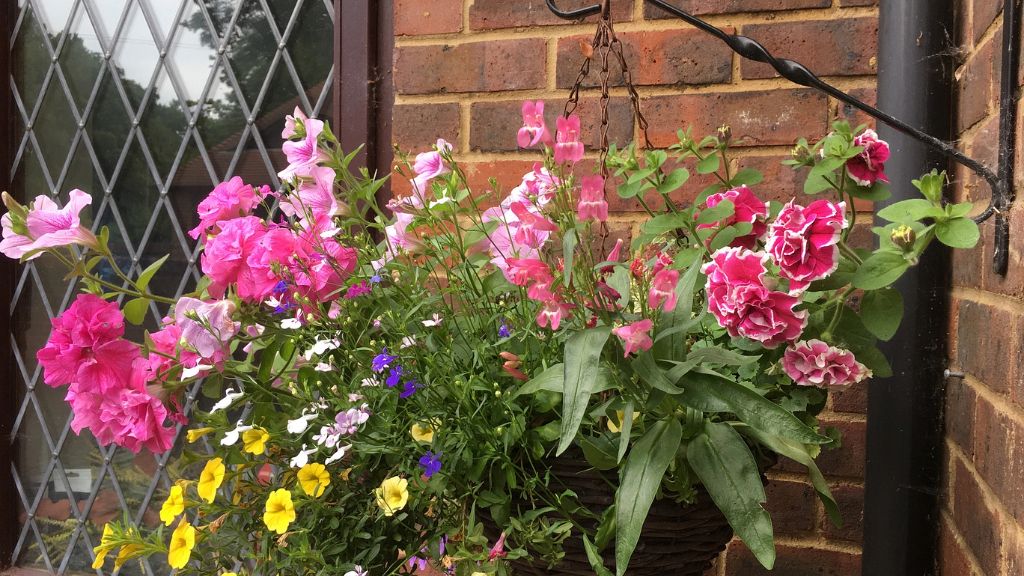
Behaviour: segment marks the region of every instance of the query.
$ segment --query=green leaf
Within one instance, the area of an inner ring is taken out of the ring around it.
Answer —
[[[973,209],[973,203],[969,202],[954,204],[950,204],[946,206],[946,213],[951,218],[957,218],[966,217]]]
[[[571,444],[576,435],[585,413],[595,381],[604,376],[600,369],[600,355],[610,334],[610,327],[599,327],[573,334],[565,343],[564,380],[561,431],[561,436],[556,455],[562,454]]]
[[[888,360],[882,352],[876,346],[864,347],[856,351],[856,359],[870,369],[875,377],[882,378],[887,378],[892,376],[893,372]]]
[[[853,278],[853,286],[865,290],[877,290],[889,286],[901,277],[910,265],[901,253],[885,251],[879,251],[870,256],[859,268]]]
[[[696,168],[698,173],[703,175],[710,174],[717,172],[720,168],[721,159],[717,153],[712,153],[698,162]]]
[[[812,168],[805,183],[804,190],[804,194],[816,194],[831,188],[836,181],[834,172],[844,164],[845,160],[841,158],[828,157],[822,160]]]
[[[954,248],[971,248],[976,245],[980,237],[980,231],[978,225],[973,220],[966,218],[955,218],[950,220],[937,223],[935,227],[936,238],[945,245]]]
[[[620,296],[618,303],[618,307],[625,308],[631,297],[630,285],[631,285],[629,270],[623,265],[616,265],[610,276],[608,276],[606,281],[609,286],[618,292]]]
[[[683,390],[674,385],[667,377],[665,373],[658,365],[653,355],[649,350],[638,355],[636,359],[631,363],[631,367],[636,374],[645,382],[655,388],[669,394],[678,394],[683,392]]]
[[[616,494],[616,576],[623,576],[641,535],[642,528],[668,467],[675,458],[681,442],[682,426],[674,416],[666,420],[659,420],[637,441],[623,467],[622,480]]]
[[[874,202],[878,202],[883,201],[891,197],[891,192],[888,184],[878,181],[871,186],[866,188],[858,185],[851,185],[847,187],[850,195],[859,198]]]
[[[689,215],[684,213],[675,213],[671,214],[665,214],[657,216],[645,222],[643,226],[643,231],[648,234],[658,235],[686,227],[689,221]]]
[[[751,168],[744,168],[737,172],[729,182],[732,187],[747,186],[753,186],[762,182],[764,178],[763,174],[759,171]]]
[[[828,484],[806,446],[748,427],[742,427],[738,430],[774,452],[791,459],[801,464],[807,468],[809,477],[831,521],[838,527],[842,527],[842,520],[838,505],[831,494]]]
[[[533,394],[542,390],[561,393],[563,389],[564,373],[564,365],[560,363],[554,365],[528,381],[518,388],[512,395],[513,399],[523,395]]]
[[[766,498],[758,467],[748,447],[739,434],[728,424],[705,421],[704,431],[693,439],[687,447],[687,460],[717,506],[725,516],[735,531],[762,565],[769,570],[773,567],[776,557],[771,519],[762,506]]]
[[[679,168],[666,175],[665,179],[657,188],[658,194],[666,195],[682,187],[690,179],[690,172],[685,168]]]
[[[628,401],[623,408],[623,416],[619,424],[619,432],[620,436],[617,457],[617,463],[621,462],[629,446],[634,416],[634,405],[632,401]]]
[[[661,318],[660,327],[664,330],[671,330],[690,321],[692,316],[694,295],[699,277],[702,260],[698,258],[686,271],[681,277],[676,287],[677,304],[672,312],[664,313]],[[655,343],[654,350],[657,357],[672,360],[685,358],[686,348],[686,329],[680,329],[668,338],[660,339]]]
[[[574,254],[578,240],[575,227],[566,231],[563,237],[563,250],[565,287],[572,287],[572,275],[574,258]]]
[[[895,203],[884,208],[878,211],[877,216],[891,222],[907,224],[927,218],[942,218],[946,215],[944,211],[927,200],[919,198],[915,198]]]
[[[746,356],[733,351],[724,349],[716,346],[710,346],[706,347],[692,349],[686,360],[695,360],[699,363],[717,364],[722,365],[741,366],[753,363],[760,359],[760,356]]]
[[[128,301],[124,306],[123,313],[126,320],[134,325],[141,325],[145,319],[145,315],[151,300],[143,297],[139,297]]]
[[[612,576],[612,573],[604,566],[602,557],[595,546],[586,534],[583,534],[583,543],[591,568],[594,570],[595,576]]]
[[[597,469],[602,471],[614,469],[618,464],[615,445],[604,436],[592,437],[585,435],[580,435],[579,444],[588,463]]]
[[[730,217],[734,214],[735,208],[734,204],[728,200],[723,200],[713,207],[701,211],[696,221],[699,224],[713,224]]]
[[[940,172],[933,169],[930,173],[923,175],[920,180],[913,180],[912,183],[923,195],[928,200],[933,204],[937,205],[941,202],[944,188],[947,178],[946,171]]]
[[[894,336],[902,320],[904,312],[904,305],[902,296],[899,291],[892,288],[887,288],[877,291],[869,291],[865,293],[861,303],[860,310],[861,321],[870,332],[882,340],[888,341]]]
[[[158,260],[154,262],[144,270],[140,274],[135,283],[139,290],[145,292],[149,284],[153,277],[167,260],[169,257],[169,253]]]
[[[686,375],[681,383],[686,392],[678,398],[686,405],[707,412],[732,412],[743,422],[755,428],[806,444],[826,444],[832,441],[828,437],[821,436],[779,405],[761,396],[751,389],[722,376],[707,373],[698,369]],[[723,405],[727,406],[727,410],[718,409]]]

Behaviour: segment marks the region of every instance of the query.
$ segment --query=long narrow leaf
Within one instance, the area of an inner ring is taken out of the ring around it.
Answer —
[[[767,500],[757,466],[752,454],[740,435],[729,424],[705,422],[704,431],[692,440],[687,447],[687,460],[717,506],[723,513],[734,530],[764,567],[772,569],[776,557],[771,519],[761,505]]]
[[[616,495],[616,576],[623,576],[640,537],[644,523],[668,467],[675,457],[680,445],[682,436],[682,426],[675,417],[657,422],[636,442],[627,459],[623,469],[623,478]]]
[[[568,339],[565,346],[564,379],[561,430],[560,440],[556,455],[562,454],[571,444],[574,439],[585,414],[592,390],[596,388],[598,380],[605,376],[600,369],[600,355],[610,334],[610,327],[599,327],[574,334]]]

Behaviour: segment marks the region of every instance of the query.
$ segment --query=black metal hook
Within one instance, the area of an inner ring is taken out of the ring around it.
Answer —
[[[824,81],[802,64],[792,60],[774,57],[763,45],[746,36],[730,34],[663,0],[644,0],[648,3],[723,41],[735,52],[746,59],[770,65],[783,77],[798,85],[816,89],[877,119],[904,134],[919,141],[973,171],[988,183],[992,192],[990,203],[984,212],[974,219],[979,224],[995,216],[995,238],[994,271],[1005,276],[1008,267],[1009,245],[1009,224],[1005,212],[1013,198],[1013,166],[1016,132],[1017,100],[1016,73],[1020,59],[1021,38],[1018,30],[1021,19],[1022,0],[1008,0],[1004,5],[1002,76],[1000,118],[999,166],[996,172],[957,149],[955,145],[937,138],[903,122],[889,114],[852,96]],[[564,19],[574,20],[600,13],[603,6],[599,4],[567,12],[559,10],[554,0],[547,0],[548,7],[556,15]]]

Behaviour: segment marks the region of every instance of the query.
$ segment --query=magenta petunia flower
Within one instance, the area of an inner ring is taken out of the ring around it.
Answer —
[[[735,238],[729,246],[754,249],[757,241],[763,237],[767,228],[766,219],[768,215],[767,205],[754,194],[746,185],[734,189],[710,195],[705,202],[707,208],[712,208],[718,205],[722,200],[727,200],[734,204],[734,212],[730,217],[719,223],[699,224],[696,228],[703,229],[729,226],[739,223],[752,223],[752,229],[749,234]]]
[[[845,202],[835,203],[826,200],[816,200],[804,208],[791,201],[782,210],[771,226],[766,245],[766,249],[772,260],[780,269],[781,275],[791,281],[790,291],[802,290],[812,281],[826,278],[838,267],[839,251],[838,245],[842,232],[848,225],[845,213]]]
[[[264,187],[257,190],[244,183],[241,177],[236,176],[230,180],[217,185],[214,189],[198,206],[197,210],[201,223],[187,233],[194,239],[198,239],[202,234],[215,230],[219,222],[248,216],[256,205],[269,193],[269,187]]]
[[[554,159],[556,163],[561,164],[570,163],[574,164],[582,159],[584,154],[584,144],[580,141],[581,129],[580,118],[574,114],[567,118],[559,116],[556,122],[557,131],[556,136],[556,142],[554,146]]]
[[[798,385],[822,387],[843,387],[860,382],[871,376],[871,371],[858,361],[851,351],[831,346],[820,340],[796,342],[785,351],[782,361],[783,369]]]
[[[649,333],[653,326],[653,322],[649,319],[644,319],[633,323],[617,327],[612,330],[612,333],[621,339],[624,347],[624,357],[627,357],[634,353],[641,352],[648,350],[654,345]]]
[[[862,186],[870,186],[879,181],[889,183],[888,177],[884,173],[885,164],[890,156],[890,148],[887,142],[878,138],[877,134],[874,130],[868,129],[855,138],[853,144],[864,149],[859,155],[847,161],[847,169],[850,176],[856,183]]]
[[[0,240],[0,252],[11,259],[19,259],[34,250],[72,245],[96,246],[97,238],[81,224],[80,213],[85,206],[91,204],[92,197],[77,188],[69,193],[68,203],[62,208],[47,196],[39,195],[29,206],[27,212],[23,217],[6,213],[0,220],[2,227],[2,240]],[[13,200],[4,192],[3,197],[4,203],[11,207]],[[30,260],[39,257],[39,252],[27,258]]]
[[[251,216],[224,221],[219,233],[206,242],[201,260],[202,271],[211,279],[210,294],[217,296],[222,295],[230,284],[238,283],[239,277],[248,270],[247,260],[255,250],[267,229],[265,223],[259,218]]]

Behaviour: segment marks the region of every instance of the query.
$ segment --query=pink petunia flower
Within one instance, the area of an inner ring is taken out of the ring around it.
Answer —
[[[174,443],[175,427],[166,425],[169,414],[167,408],[155,397],[143,390],[125,387],[118,395],[105,399],[100,409],[99,436],[110,436],[113,442],[138,454],[143,447],[155,453],[162,453],[170,450]],[[95,433],[97,428],[91,428]]]
[[[663,269],[654,275],[648,295],[648,304],[653,308],[661,307],[666,312],[670,312],[674,310],[676,306],[678,297],[676,293],[676,287],[678,283],[680,274],[678,270],[670,269]]]
[[[131,378],[133,361],[141,356],[138,346],[122,338],[124,331],[124,318],[116,303],[106,301],[92,294],[79,294],[76,299],[64,313],[52,320],[52,330],[45,346],[37,352],[37,358],[44,369],[44,382],[53,387],[75,383],[101,393],[122,388]]]
[[[324,122],[317,119],[309,118],[303,122],[305,130],[305,136],[299,140],[290,140],[283,143],[282,150],[285,154],[289,164],[285,169],[278,173],[280,180],[291,180],[297,177],[310,176],[317,164],[329,159],[328,154],[319,148],[318,141],[320,135],[324,129]]]
[[[709,310],[732,337],[743,337],[760,342],[765,348],[774,348],[783,343],[796,340],[802,332],[807,320],[807,312],[793,310],[800,302],[799,298],[786,293],[769,290],[764,284],[766,254],[752,252],[741,248],[723,248],[714,253],[711,261],[705,264],[701,271],[707,275],[706,289]]]
[[[874,130],[868,129],[854,139],[853,145],[864,148],[862,152],[857,156],[847,161],[847,169],[851,179],[861,186],[870,186],[879,181],[889,183],[888,179],[884,172],[885,164],[890,156],[890,148],[887,142],[878,138],[877,134]]]
[[[580,195],[577,206],[577,216],[579,220],[593,219],[600,222],[605,222],[608,217],[608,204],[605,199],[604,188],[604,178],[599,175],[592,175],[590,176],[584,176],[581,180],[581,188]]]
[[[413,167],[416,176],[412,181],[414,193],[422,198],[428,188],[431,181],[438,177],[451,172],[451,168],[447,164],[444,158],[444,154],[450,154],[453,146],[443,139],[438,139],[433,150],[417,154]]]
[[[285,216],[303,219],[309,217],[315,219],[322,215],[332,217],[340,214],[340,205],[334,193],[335,171],[327,167],[317,166],[311,169],[311,178],[303,178],[295,191],[281,201],[280,207]]]
[[[3,200],[9,209],[15,208],[0,218],[2,229],[2,240],[0,240],[0,252],[11,259],[18,259],[35,250],[65,246],[76,244],[93,247],[97,246],[97,240],[94,234],[81,224],[80,213],[85,206],[91,204],[92,197],[77,188],[69,193],[68,203],[62,208],[47,196],[40,195],[31,203],[23,216],[14,212],[19,209],[9,195],[3,192]],[[32,260],[42,254],[37,252],[27,259]]]
[[[556,163],[561,164],[570,163],[574,164],[582,159],[584,154],[584,146],[580,139],[581,128],[580,118],[574,114],[566,118],[559,116],[556,122],[557,131],[556,136],[557,141],[554,146],[554,159]]]
[[[175,307],[175,324],[181,328],[181,341],[203,358],[211,358],[219,352],[223,353],[227,345],[240,328],[240,323],[231,318],[237,306],[230,300],[204,301],[188,297],[181,297]]]
[[[517,143],[520,148],[529,148],[541,143],[547,146],[551,145],[552,139],[544,120],[544,101],[523,101],[522,108],[523,127],[520,128],[517,135]]]
[[[304,124],[308,118],[303,112],[300,107],[296,106],[292,115],[287,115],[285,121],[284,127],[281,135],[282,139],[287,140],[296,135],[296,123],[299,122]]]
[[[187,233],[194,239],[198,239],[202,234],[215,230],[219,222],[230,220],[249,215],[253,209],[269,192],[269,187],[264,187],[257,190],[250,185],[244,183],[241,177],[235,176],[230,180],[217,185],[214,189],[198,206],[197,210],[201,223]]]
[[[267,231],[266,225],[261,219],[254,216],[248,216],[223,222],[220,232],[205,243],[201,260],[201,270],[211,279],[210,294],[217,296],[223,295],[228,286],[237,282],[248,270],[247,260],[254,252]]]
[[[649,319],[644,319],[633,323],[617,327],[612,330],[612,333],[621,339],[624,347],[624,357],[627,357],[634,353],[647,351],[654,345],[649,333],[653,326],[653,322]]]
[[[766,245],[766,249],[772,260],[780,269],[781,275],[791,281],[790,291],[802,290],[812,281],[825,278],[835,271],[838,265],[839,255],[838,245],[842,232],[848,225],[845,212],[845,202],[835,203],[823,199],[815,201],[804,208],[791,201],[782,210],[771,226]]]
[[[871,371],[858,361],[850,351],[832,346],[820,340],[814,340],[797,342],[785,351],[782,361],[783,369],[798,385],[822,387],[843,387],[863,381],[871,376]]]
[[[556,176],[552,175],[542,163],[537,162],[533,165],[533,170],[525,174],[520,185],[512,189],[502,205],[507,207],[516,202],[528,201],[543,209],[554,198],[561,181]]]
[[[735,238],[729,246],[754,249],[757,241],[763,237],[767,228],[766,219],[768,215],[767,205],[753,194],[749,187],[744,185],[734,189],[710,195],[705,202],[707,208],[712,208],[718,205],[722,200],[729,200],[734,206],[734,213],[729,217],[718,223],[698,224],[697,229],[705,229],[729,226],[739,223],[752,223],[752,229],[749,234]]]

